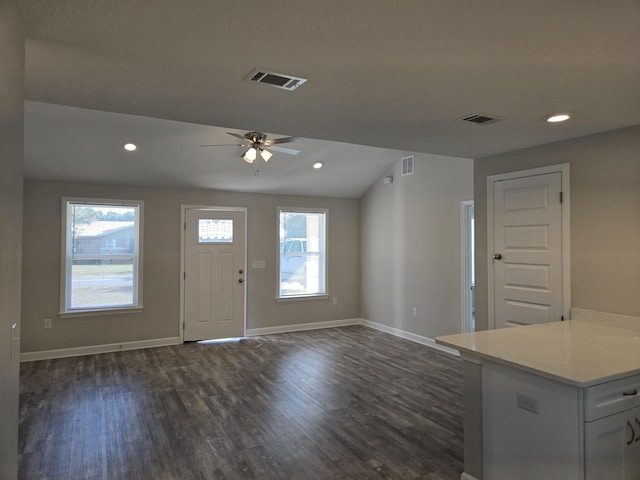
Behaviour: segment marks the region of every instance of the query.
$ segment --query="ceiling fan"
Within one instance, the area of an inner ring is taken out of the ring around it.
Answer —
[[[300,150],[278,146],[278,144],[300,142],[302,138],[296,137],[286,137],[275,139],[267,139],[267,135],[261,132],[254,131],[248,132],[243,135],[231,132],[226,133],[240,139],[244,142],[240,144],[202,145],[200,147],[221,146],[240,146],[248,148],[243,154],[241,158],[248,164],[253,164],[259,155],[266,163],[273,155],[270,150],[295,155],[299,154]]]

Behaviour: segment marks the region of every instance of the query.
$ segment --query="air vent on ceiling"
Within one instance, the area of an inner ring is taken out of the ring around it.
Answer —
[[[307,79],[279,73],[277,73],[261,69],[255,69],[246,78],[246,80],[264,84],[289,91],[293,91],[307,81]]]
[[[402,157],[402,164],[401,175],[404,176],[409,175],[413,175],[414,173],[414,156],[412,155],[410,156]]]
[[[475,113],[458,119],[460,121],[477,125],[485,125],[499,121],[501,118],[480,113]]]

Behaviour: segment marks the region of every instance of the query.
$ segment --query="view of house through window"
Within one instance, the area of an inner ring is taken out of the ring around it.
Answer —
[[[233,243],[233,219],[216,219],[202,218],[198,220],[198,243]]]
[[[326,224],[327,210],[284,209],[279,210],[279,298],[302,296],[326,295]]]
[[[139,276],[141,202],[124,203],[94,203],[66,199],[66,228],[63,237],[63,251],[64,273],[62,299],[62,313],[83,310],[137,307],[141,304],[139,296]]]

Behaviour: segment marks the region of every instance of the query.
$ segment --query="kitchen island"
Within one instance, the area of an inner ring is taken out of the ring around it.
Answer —
[[[640,324],[627,322],[623,328],[600,322],[570,320],[566,321],[438,337],[437,343],[460,351],[464,366],[465,450],[465,471],[460,477],[466,480],[526,480],[530,479],[597,480],[640,479]]]

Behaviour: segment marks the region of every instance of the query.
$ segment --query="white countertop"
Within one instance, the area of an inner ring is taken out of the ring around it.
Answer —
[[[576,386],[585,387],[640,373],[640,331],[603,325],[582,321],[567,321],[516,327],[462,334],[443,336],[436,339],[437,343],[460,351],[463,356],[467,355],[507,365]]]

